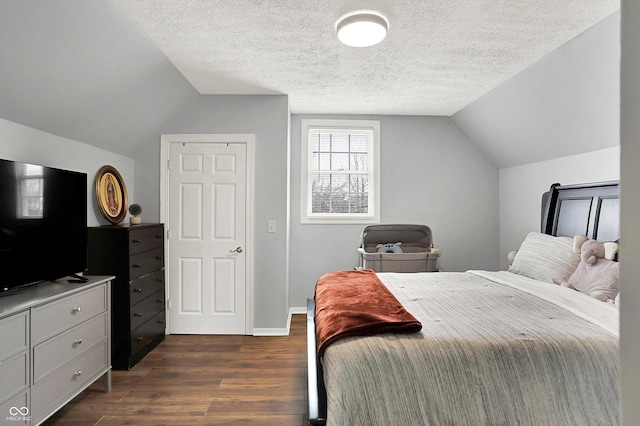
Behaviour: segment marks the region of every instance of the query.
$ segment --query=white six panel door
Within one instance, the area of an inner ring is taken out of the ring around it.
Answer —
[[[245,334],[245,289],[246,279],[244,250],[246,239],[246,208],[247,152],[245,143],[172,143],[170,149],[169,192],[169,247],[170,253],[169,260],[170,332],[177,334]]]

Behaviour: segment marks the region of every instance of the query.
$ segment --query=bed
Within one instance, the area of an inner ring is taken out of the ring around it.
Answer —
[[[478,271],[431,273],[373,273],[369,271],[338,271],[329,273],[317,281],[315,298],[308,301],[307,321],[309,405],[309,419],[312,424],[341,425],[539,425],[543,424],[598,425],[618,424],[618,311],[616,306],[558,284],[569,277],[580,260],[571,244],[574,235],[583,235],[601,241],[619,241],[619,187],[617,181],[591,184],[562,186],[555,183],[542,197],[541,230],[527,235],[510,271]],[[378,333],[364,329],[336,338],[326,339],[325,314],[333,309],[333,299],[325,297],[324,289],[350,289],[352,280],[353,290],[372,297],[350,297],[345,317],[352,311],[385,312],[378,305],[388,291],[400,305],[393,308],[407,314],[396,333],[391,329]],[[370,272],[381,285],[382,297],[367,287],[358,287]]]

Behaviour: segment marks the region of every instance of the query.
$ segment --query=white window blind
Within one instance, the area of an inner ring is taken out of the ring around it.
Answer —
[[[378,121],[302,120],[302,165],[302,210],[301,219],[303,223],[374,223],[378,221],[378,177],[379,125]]]

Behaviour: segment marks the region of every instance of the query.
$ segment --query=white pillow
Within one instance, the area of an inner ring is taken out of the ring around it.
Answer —
[[[541,281],[557,284],[567,281],[575,271],[580,261],[580,255],[573,250],[573,238],[565,237],[556,237],[536,232],[531,232],[526,237],[517,253],[509,270],[511,272]]]

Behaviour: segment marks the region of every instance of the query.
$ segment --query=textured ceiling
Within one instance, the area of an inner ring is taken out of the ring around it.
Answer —
[[[201,94],[288,94],[292,113],[430,115],[452,115],[547,54],[619,9],[619,0],[374,0],[367,1],[297,0],[115,0],[125,12],[166,55],[175,66]],[[334,25],[337,18],[351,9],[377,9],[389,17],[389,36],[379,45],[361,49],[344,46],[335,37]]]

